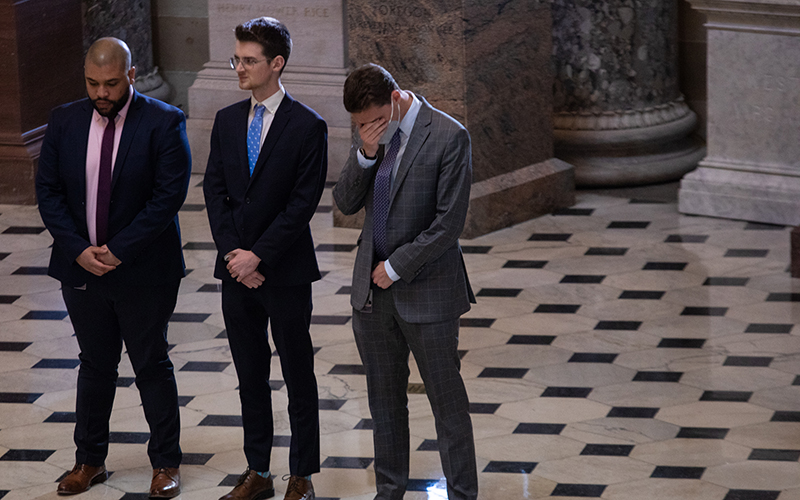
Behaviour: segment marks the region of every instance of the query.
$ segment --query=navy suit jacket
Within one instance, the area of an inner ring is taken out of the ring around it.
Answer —
[[[87,98],[57,108],[52,111],[42,146],[36,179],[36,191],[42,220],[54,239],[48,274],[68,286],[80,286],[96,279],[122,285],[144,286],[179,280],[185,275],[177,214],[186,197],[191,170],[191,156],[185,130],[185,116],[179,109],[134,91],[121,136],[113,172],[107,247],[123,262],[114,270],[101,277],[94,276],[77,264],[76,258],[91,245],[86,222],[86,158],[93,107]]]
[[[226,254],[237,248],[253,251],[261,260],[258,269],[265,278],[264,286],[292,286],[310,283],[320,278],[309,222],[313,216],[324,189],[327,171],[327,124],[317,113],[294,99],[287,93],[279,105],[260,151],[254,171],[250,177],[246,140],[248,129],[249,98],[222,109],[217,113],[212,132],[210,154],[204,181],[204,193],[212,232],[218,251],[214,276],[220,280],[233,280],[223,259]]]

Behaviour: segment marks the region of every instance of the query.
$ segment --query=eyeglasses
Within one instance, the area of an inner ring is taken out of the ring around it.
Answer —
[[[229,60],[230,67],[235,70],[240,63],[247,69],[252,69],[257,63],[262,62],[268,59],[257,59],[249,57],[241,58],[241,59],[237,56],[232,56]]]

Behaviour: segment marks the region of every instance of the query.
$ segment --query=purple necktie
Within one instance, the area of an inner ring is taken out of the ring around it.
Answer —
[[[373,241],[376,254],[381,261],[385,261],[389,256],[386,229],[390,200],[390,190],[392,173],[395,162],[400,146],[400,130],[398,129],[392,137],[387,151],[377,171],[374,183],[373,206]]]
[[[110,202],[112,169],[112,160],[115,131],[115,121],[116,115],[108,117],[108,123],[103,133],[97,191],[96,224],[96,232],[97,246],[101,246],[107,243],[108,237],[108,223]]]

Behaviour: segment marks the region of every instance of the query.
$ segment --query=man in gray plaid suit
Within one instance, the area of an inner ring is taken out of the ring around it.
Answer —
[[[461,124],[430,105],[424,98],[400,89],[390,74],[382,67],[370,64],[354,70],[344,84],[344,104],[357,127],[348,161],[333,192],[338,208],[345,214],[354,214],[364,206],[366,213],[354,269],[351,298],[355,339],[366,371],[370,409],[373,419],[377,500],[402,500],[409,478],[409,436],[407,398],[409,352],[413,352],[434,413],[441,460],[450,500],[475,499],[478,491],[474,444],[467,394],[460,373],[460,359],[457,351],[459,318],[474,301],[458,240],[465,222],[471,184],[471,148],[469,134]]]

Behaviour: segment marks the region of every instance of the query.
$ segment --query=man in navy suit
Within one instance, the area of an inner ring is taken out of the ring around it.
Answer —
[[[270,472],[270,457],[273,440],[273,423],[269,381],[271,351],[266,334],[269,323],[288,393],[291,434],[289,465],[290,475],[285,500],[309,500],[315,497],[310,475],[319,471],[319,426],[317,386],[313,368],[313,350],[309,330],[312,307],[311,282],[321,279],[309,225],[323,192],[327,167],[327,125],[318,114],[290,97],[279,80],[293,45],[287,28],[276,19],[263,17],[237,26],[235,52],[229,63],[238,75],[240,88],[251,91],[251,97],[217,112],[211,138],[211,149],[203,187],[212,232],[218,251],[214,276],[222,280],[222,308],[231,351],[238,377],[244,432],[244,450],[248,465],[234,489],[222,499],[257,500],[274,496],[274,487]]]
[[[57,486],[60,495],[78,494],[109,477],[104,464],[108,452],[109,426],[123,341],[133,366],[145,416],[151,431],[148,453],[153,469],[150,497],[171,498],[180,494],[179,408],[173,366],[167,353],[167,323],[174,309],[184,268],[177,213],[184,201],[192,167],[182,111],[133,91],[135,72],[127,44],[113,37],[97,40],[86,53],[85,76],[88,97],[53,110],[43,142],[36,181],[36,189],[41,217],[54,239],[48,274],[62,282],[62,293],[80,348],[74,439],[77,446],[75,467]]]

